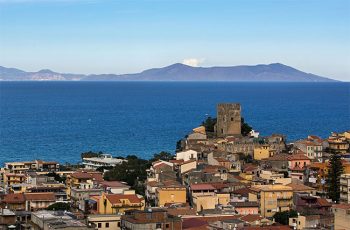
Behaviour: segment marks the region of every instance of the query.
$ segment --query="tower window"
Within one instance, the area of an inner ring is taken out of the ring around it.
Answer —
[[[233,121],[233,117],[231,117],[231,121]]]

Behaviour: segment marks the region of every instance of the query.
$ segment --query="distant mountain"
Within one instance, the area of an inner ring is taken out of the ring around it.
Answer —
[[[207,67],[193,67],[178,63],[161,68],[155,68],[146,70],[140,73],[115,75],[117,74],[100,74],[96,75],[72,74],[65,74],[54,72],[50,70],[41,70],[37,72],[27,72],[13,68],[0,67],[0,80],[5,81],[46,81],[50,80],[55,81],[223,81],[246,82],[334,82],[335,80],[300,71],[294,68],[279,63],[269,64],[267,65],[263,64],[252,66]]]

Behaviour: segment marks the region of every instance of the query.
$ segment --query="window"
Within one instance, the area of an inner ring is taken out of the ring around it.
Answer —
[[[231,117],[231,121],[233,121],[233,117]]]
[[[160,223],[156,223],[156,228],[162,228],[162,224]]]
[[[98,228],[101,228],[102,226],[102,224],[100,223],[98,223]]]
[[[169,228],[171,226],[168,224],[166,224],[166,228]]]
[[[119,221],[117,224],[118,227],[121,227],[121,225]]]
[[[109,228],[109,223],[105,223],[105,227],[108,228]]]

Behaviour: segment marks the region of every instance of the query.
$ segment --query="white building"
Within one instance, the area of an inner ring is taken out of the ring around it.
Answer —
[[[350,174],[342,174],[340,180],[340,192],[341,192],[340,196],[340,200],[345,203],[350,203]]]
[[[196,160],[198,159],[197,154],[197,152],[193,150],[186,150],[188,151],[184,151],[176,153],[176,160],[184,160],[185,162],[188,161],[192,159],[196,159]]]
[[[99,157],[85,158],[83,158],[83,165],[88,169],[93,169],[95,170],[100,167],[113,167],[121,163],[126,160],[121,159],[117,159],[112,157],[112,155],[108,154],[103,154]]]
[[[251,137],[258,138],[260,134],[259,132],[255,130],[251,130],[249,133]]]

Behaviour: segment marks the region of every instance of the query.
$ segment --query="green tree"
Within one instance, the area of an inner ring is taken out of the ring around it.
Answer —
[[[64,210],[69,211],[71,207],[69,203],[59,202],[52,204],[46,208],[48,209],[46,210],[62,210],[62,211]]]
[[[215,118],[213,118],[209,116],[205,121],[203,121],[201,125],[205,127],[206,132],[214,132],[214,127],[217,121],[217,119]]]
[[[168,161],[172,159],[173,159],[174,156],[172,156],[174,155],[168,152],[162,151],[161,152],[157,154],[157,153],[153,155],[153,158],[151,160],[152,162],[160,160]]]
[[[65,183],[66,179],[66,177],[64,176],[61,177],[61,176],[54,172],[51,172],[46,175],[49,177],[53,177],[55,181],[62,183]]]
[[[332,150],[331,155],[329,162],[328,168],[327,183],[328,195],[330,199],[335,202],[339,202],[340,198],[340,177],[343,172],[343,167],[340,154],[337,152],[333,151]]]
[[[289,210],[291,211],[276,212],[273,217],[275,220],[277,222],[283,225],[288,225],[289,223],[289,218],[295,217],[297,216],[297,212],[294,210]]]
[[[243,117],[241,117],[241,133],[243,136],[247,136],[250,132],[251,130],[252,132],[252,127],[247,123],[245,123],[245,121]]]
[[[142,194],[144,193],[144,186],[142,189],[143,183],[147,178],[147,174],[146,170],[151,166],[151,162],[147,160],[141,159],[134,155],[131,155],[126,157],[127,162],[126,160],[112,169],[106,172],[105,171],[104,178],[105,180],[110,181],[114,180],[126,182],[128,185]]]

